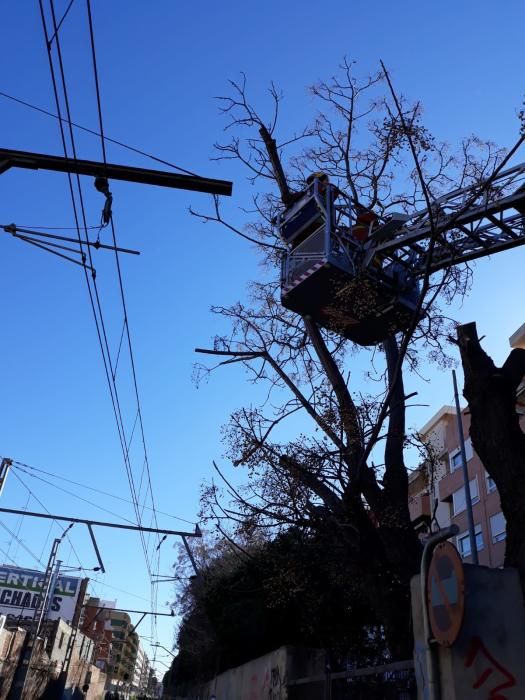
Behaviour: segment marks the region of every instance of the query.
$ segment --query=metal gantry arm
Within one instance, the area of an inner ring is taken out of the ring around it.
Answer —
[[[232,183],[228,181],[164,171],[83,160],[29,152],[4,149],[0,149],[0,175],[11,168],[40,169],[106,178],[186,190],[202,192],[218,195],[232,196]]]

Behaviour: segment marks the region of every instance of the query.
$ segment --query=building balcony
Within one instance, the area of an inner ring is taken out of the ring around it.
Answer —
[[[522,381],[517,390],[516,401],[516,412],[522,415],[525,415],[525,380]]]
[[[431,516],[431,502],[429,494],[420,494],[409,499],[409,510],[412,522],[415,527],[421,524],[430,522]]]

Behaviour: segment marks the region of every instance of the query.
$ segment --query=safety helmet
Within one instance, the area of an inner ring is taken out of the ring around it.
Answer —
[[[307,177],[306,181],[307,185],[311,185],[313,183],[314,179],[318,179],[323,183],[327,183],[329,182],[329,178],[327,174],[321,171],[317,171],[317,172],[312,173]]]

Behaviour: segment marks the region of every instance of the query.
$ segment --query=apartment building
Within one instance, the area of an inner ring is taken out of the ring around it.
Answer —
[[[135,692],[140,693],[147,692],[148,688],[150,665],[148,657],[143,647],[139,642],[133,677],[132,687]]]
[[[429,446],[429,455],[424,465],[409,476],[409,507],[414,525],[424,533],[431,529],[448,527],[451,523],[457,524],[460,530],[455,542],[458,550],[466,562],[473,562],[468,527],[459,436],[455,406],[443,406],[420,430],[421,439]],[[468,437],[470,420],[468,410],[463,408],[461,418],[464,432],[468,474],[479,563],[486,566],[499,567],[503,565],[505,550],[506,524],[501,509],[499,497],[495,484],[486,472]],[[508,339],[511,347],[525,349],[525,323]],[[525,380],[517,391],[517,411],[525,415]]]
[[[464,560],[471,563],[472,557],[468,527],[461,457],[455,407],[444,405],[420,431],[421,438],[432,446],[433,456],[422,468],[411,475],[409,491],[410,495],[409,505],[413,520],[417,526],[428,528],[432,525],[443,529],[453,523],[457,524],[460,530],[455,543]],[[491,567],[502,567],[505,551],[505,520],[501,510],[498,492],[493,481],[486,472],[468,437],[465,440],[467,464],[479,563]],[[468,436],[469,420],[468,412],[464,409],[462,416],[464,434]]]
[[[139,643],[138,635],[134,631],[130,616],[124,612],[113,611],[110,616],[110,623],[112,631],[112,640],[111,668],[113,679],[119,682],[131,684],[133,680],[134,675]]]
[[[92,639],[95,643],[95,652],[94,656],[97,667],[106,672],[110,664],[113,636],[110,616],[111,612],[116,606],[116,600],[112,601],[103,600],[94,597],[90,597],[87,602],[84,611],[83,619],[81,625],[82,632]]]

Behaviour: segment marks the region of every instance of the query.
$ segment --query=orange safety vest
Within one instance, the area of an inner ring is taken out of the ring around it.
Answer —
[[[360,242],[363,242],[367,240],[369,233],[374,224],[377,222],[378,218],[376,214],[370,210],[363,210],[356,217],[356,222],[352,227],[352,234],[354,238]]]

